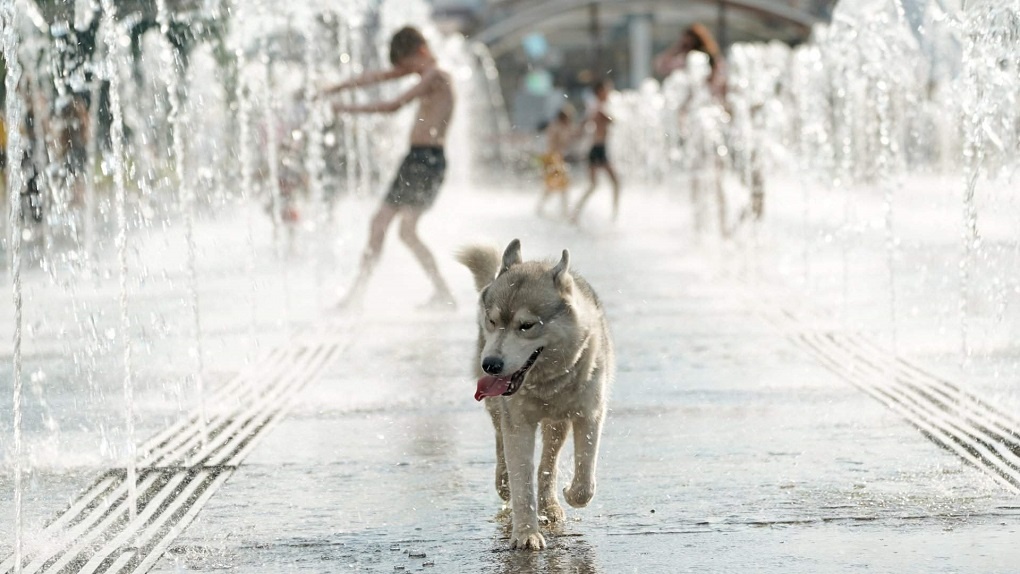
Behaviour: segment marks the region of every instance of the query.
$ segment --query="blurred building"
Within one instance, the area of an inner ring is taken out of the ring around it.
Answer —
[[[687,25],[699,22],[709,27],[724,50],[735,42],[777,40],[794,46],[807,40],[816,24],[828,21],[836,0],[432,0],[435,16],[445,30],[461,32],[487,45],[500,71],[503,92],[515,124],[524,130],[535,127],[550,115],[549,105],[563,95],[577,95],[593,77],[611,76],[618,88],[633,88],[652,75],[651,62],[654,54],[670,45]]]

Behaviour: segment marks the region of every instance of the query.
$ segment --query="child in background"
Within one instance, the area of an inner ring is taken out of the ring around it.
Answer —
[[[432,253],[417,235],[418,220],[434,203],[445,175],[446,161],[444,151],[445,137],[454,111],[455,97],[450,74],[438,67],[436,59],[420,31],[413,27],[406,27],[394,33],[390,46],[391,69],[372,70],[323,91],[328,93],[395,80],[414,74],[421,78],[418,83],[394,99],[358,105],[334,105],[334,110],[341,113],[392,113],[415,100],[420,103],[410,134],[410,148],[388,192],[372,219],[368,240],[356,278],[346,295],[338,304],[337,308],[345,308],[361,302],[371,274],[379,258],[387,229],[395,218],[400,217],[400,238],[412,252],[433,284],[436,291],[424,306],[451,310],[455,304],[453,294],[440,274]]]
[[[577,224],[583,207],[595,190],[598,170],[604,170],[611,180],[613,197],[613,221],[617,219],[619,211],[619,181],[607,155],[607,144],[609,128],[613,121],[606,111],[606,103],[613,88],[612,82],[607,79],[596,81],[592,88],[596,99],[594,105],[587,118],[587,123],[592,126],[593,134],[593,142],[588,155],[590,183],[586,193],[582,196],[577,204],[571,217],[571,222]]]
[[[561,210],[564,217],[568,216],[568,201],[569,173],[565,158],[567,151],[575,138],[577,131],[573,123],[573,108],[568,103],[558,111],[556,117],[546,128],[546,152],[540,158],[542,165],[545,188],[537,206],[536,213],[542,215],[545,204],[553,195],[559,195],[561,200]]]

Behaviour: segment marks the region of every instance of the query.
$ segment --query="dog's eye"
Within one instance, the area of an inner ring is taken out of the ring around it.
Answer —
[[[536,323],[532,322],[525,322],[520,324],[519,329],[519,330],[524,331],[526,331],[530,329],[536,325]]]
[[[496,328],[496,324],[494,320],[490,319],[488,319],[487,322],[488,327],[492,329],[494,329]]]

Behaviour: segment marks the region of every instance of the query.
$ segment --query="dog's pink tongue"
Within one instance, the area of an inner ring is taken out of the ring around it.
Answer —
[[[474,396],[476,401],[480,401],[484,398],[502,395],[508,389],[510,382],[509,378],[498,377],[487,375],[480,378],[477,382],[477,389]]]

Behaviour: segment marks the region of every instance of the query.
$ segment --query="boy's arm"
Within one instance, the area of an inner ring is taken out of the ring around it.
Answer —
[[[391,113],[395,112],[405,105],[418,98],[428,91],[430,82],[438,80],[438,71],[433,70],[425,73],[420,82],[396,98],[391,100],[386,100],[362,104],[342,104],[334,105],[333,109],[338,112],[361,113]]]
[[[345,90],[363,86],[372,85],[399,78],[410,73],[394,68],[389,69],[369,71],[339,83],[320,89],[321,95],[327,95],[336,93]]]

